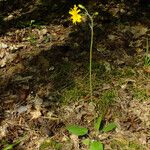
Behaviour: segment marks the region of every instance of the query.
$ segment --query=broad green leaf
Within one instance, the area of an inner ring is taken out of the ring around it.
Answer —
[[[99,127],[100,128],[103,117],[101,114],[97,119],[94,124],[94,127],[96,131],[99,131]]]
[[[67,127],[67,129],[70,133],[78,136],[82,136],[87,134],[88,133],[88,129],[86,128],[75,125],[71,125]]]
[[[97,141],[94,141],[90,143],[90,149],[88,150],[103,150],[103,144],[101,142]]]
[[[113,130],[117,127],[116,123],[113,122],[108,124],[101,130],[104,132],[108,132]]]
[[[90,139],[87,138],[87,139],[82,140],[82,143],[85,145],[89,145],[90,143]]]

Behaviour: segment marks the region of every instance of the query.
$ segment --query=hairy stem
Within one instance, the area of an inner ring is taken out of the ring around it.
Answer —
[[[90,25],[89,25],[91,30],[91,34],[90,49],[90,58],[89,62],[90,60],[89,71],[89,75],[90,89],[90,100],[92,101],[93,90],[92,81],[92,57],[93,53],[92,55],[93,51],[93,37],[94,33],[93,28],[93,18],[92,17],[88,12],[86,8],[84,8],[87,16],[89,17],[90,21]]]
[[[90,64],[89,68],[90,78],[89,76],[90,82],[90,99],[92,100],[93,89],[92,84],[92,58],[93,44],[93,33],[94,35],[93,28],[93,19],[91,19],[91,27],[90,25],[91,31],[91,37],[90,50]]]
[[[89,17],[90,21],[90,24],[89,25],[91,30],[91,34],[90,49],[90,58],[89,62],[90,60],[89,71],[89,75],[90,89],[90,100],[92,101],[93,90],[92,81],[92,57],[93,53],[92,55],[93,49],[93,37],[94,33],[93,28],[93,17],[90,15],[85,7],[81,5],[79,5],[80,8],[85,10],[85,14]]]

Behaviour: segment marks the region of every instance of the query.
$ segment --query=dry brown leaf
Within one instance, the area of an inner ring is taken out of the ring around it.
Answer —
[[[8,46],[4,43],[0,43],[0,49],[6,49]]]
[[[70,137],[72,140],[74,145],[74,149],[77,150],[79,150],[79,141],[78,136],[74,135],[70,135]]]
[[[149,83],[146,88],[146,95],[149,96],[150,96],[150,83]]]
[[[40,110],[36,110],[31,112],[30,113],[32,117],[31,120],[34,119],[36,119],[40,117],[41,115],[41,111]]]
[[[0,139],[6,136],[7,129],[7,125],[3,125],[5,126],[1,126],[0,129]]]

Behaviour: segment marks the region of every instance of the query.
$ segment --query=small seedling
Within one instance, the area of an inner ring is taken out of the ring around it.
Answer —
[[[94,127],[96,131],[108,132],[112,131],[117,127],[116,123],[112,122],[107,124],[102,127],[102,123],[103,117],[101,114],[97,119],[94,124]]]
[[[150,66],[150,54],[147,54],[144,59],[144,66]]]
[[[88,133],[88,129],[86,128],[81,127],[76,125],[71,125],[67,127],[67,129],[70,133],[78,136],[82,136],[87,134]]]
[[[103,117],[101,114],[97,119],[94,124],[94,127],[96,131],[99,131],[102,121]]]
[[[90,142],[90,146],[89,150],[103,150],[103,144],[101,142],[97,141],[92,141]]]
[[[104,126],[105,127],[101,130],[104,132],[109,132],[115,129],[117,126],[113,121],[112,123],[110,123]]]
[[[99,131],[104,132],[108,132],[112,131],[117,127],[116,123],[112,122],[113,123],[109,123],[106,125],[100,130],[100,129],[102,125],[103,116],[101,114],[97,119],[94,124],[94,128],[97,132]],[[88,129],[80,126],[75,125],[71,125],[67,127],[67,131],[68,130],[70,134],[73,134],[77,136],[84,136],[88,134]],[[90,140],[88,137],[86,140],[85,138],[82,142],[83,144],[88,146],[89,148],[89,150],[103,150],[103,144],[99,141],[94,140]]]

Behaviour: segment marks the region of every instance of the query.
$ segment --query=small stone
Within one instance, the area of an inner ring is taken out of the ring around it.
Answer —
[[[29,109],[28,108],[27,106],[20,106],[17,110],[18,113],[20,114],[25,112]]]

